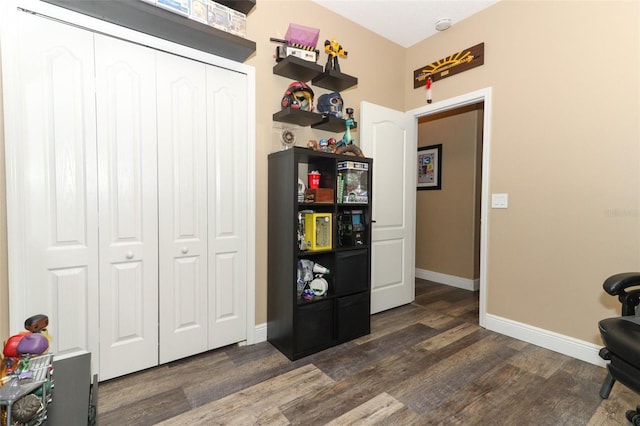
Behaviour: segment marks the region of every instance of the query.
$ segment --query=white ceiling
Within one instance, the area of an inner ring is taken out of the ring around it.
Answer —
[[[311,0],[316,3],[404,47],[409,47],[439,32],[435,29],[435,22],[444,18],[450,18],[453,27],[458,22],[496,3],[499,0]]]

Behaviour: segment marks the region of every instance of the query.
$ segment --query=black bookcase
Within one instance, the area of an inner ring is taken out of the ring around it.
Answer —
[[[294,360],[370,333],[371,207],[372,173],[372,159],[321,152],[295,146],[293,148],[269,154],[268,187],[268,341],[290,359]],[[331,215],[331,245],[319,250],[304,249],[298,240],[299,216],[309,211]],[[297,283],[298,261],[302,259],[307,259],[330,269],[331,273],[324,276],[328,283],[327,294],[306,299],[300,295]],[[321,172],[319,188],[333,190],[332,197],[320,202],[306,202],[299,194],[298,178],[307,184],[307,173],[312,170]],[[354,186],[355,177],[359,179],[358,196],[355,200],[345,192]],[[360,172],[338,169],[355,163]],[[357,235],[352,232],[351,222],[359,224]],[[338,182],[343,183],[343,191],[338,191]],[[345,175],[349,176],[349,186],[345,182]]]

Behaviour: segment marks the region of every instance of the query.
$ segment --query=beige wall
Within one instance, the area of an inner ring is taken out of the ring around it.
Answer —
[[[603,294],[601,284],[607,276],[619,272],[640,269],[640,70],[640,3],[636,1],[518,1],[504,0],[407,50],[406,75],[424,65],[481,42],[485,42],[485,65],[433,84],[433,102],[492,86],[490,182],[490,192],[509,193],[509,209],[489,211],[487,287],[488,313],[599,344],[597,321],[620,311],[617,301]],[[423,92],[413,89],[410,81],[406,81],[407,110],[423,105]]]
[[[478,127],[482,119],[480,104],[421,118],[418,125],[418,146],[422,147],[431,145],[442,144],[442,190],[425,190],[417,191],[416,200],[416,268],[471,280],[479,278],[478,260],[479,256],[479,221],[477,181],[481,178],[477,152],[481,152],[481,139],[478,134]]]

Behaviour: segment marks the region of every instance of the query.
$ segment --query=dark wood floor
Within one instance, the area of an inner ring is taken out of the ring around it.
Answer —
[[[600,400],[598,391],[606,372],[601,368],[478,327],[478,294],[417,279],[415,303],[372,316],[372,334],[294,362],[290,361],[266,342],[244,347],[232,346],[99,384],[98,422],[102,426],[115,425],[326,425],[378,424],[384,425],[626,425],[625,411],[640,402],[640,397],[617,383],[608,400]]]

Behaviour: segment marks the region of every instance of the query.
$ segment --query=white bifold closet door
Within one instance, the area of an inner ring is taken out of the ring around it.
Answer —
[[[3,65],[16,70],[5,107],[17,109],[10,116],[18,117],[6,139],[8,200],[11,332],[19,331],[26,317],[39,313],[48,314],[56,358],[92,352],[92,371],[105,380],[246,339],[247,261],[247,216],[248,88],[247,75],[113,38],[26,13],[19,13],[16,64],[3,57]]]
[[[209,291],[209,348],[217,348],[246,339],[247,257],[247,225],[249,220],[246,203],[248,188],[247,176],[248,136],[247,75],[212,66],[207,66],[208,199],[209,235],[209,257],[208,261],[210,286]]]
[[[158,243],[157,156],[155,54],[153,50],[112,38],[95,34],[97,129],[97,151],[99,202],[99,249],[100,269],[99,290],[100,332],[100,376],[106,378],[116,376],[158,365]]]
[[[96,132],[93,33],[20,12],[18,23],[20,36],[16,43],[14,61],[3,65],[16,69],[14,85],[4,90],[12,91],[18,101],[3,106],[14,109],[15,122],[10,123],[15,129],[10,138],[6,138],[9,236],[10,304],[11,333],[22,331],[25,318],[35,314],[46,314],[49,318],[49,332],[53,338],[51,348],[58,358],[79,355],[98,348],[98,237],[96,163]]]
[[[208,350],[207,309],[208,305],[207,270],[207,157],[206,122],[206,70],[202,63],[157,52],[158,114],[158,178],[160,262],[160,362],[163,363]]]

